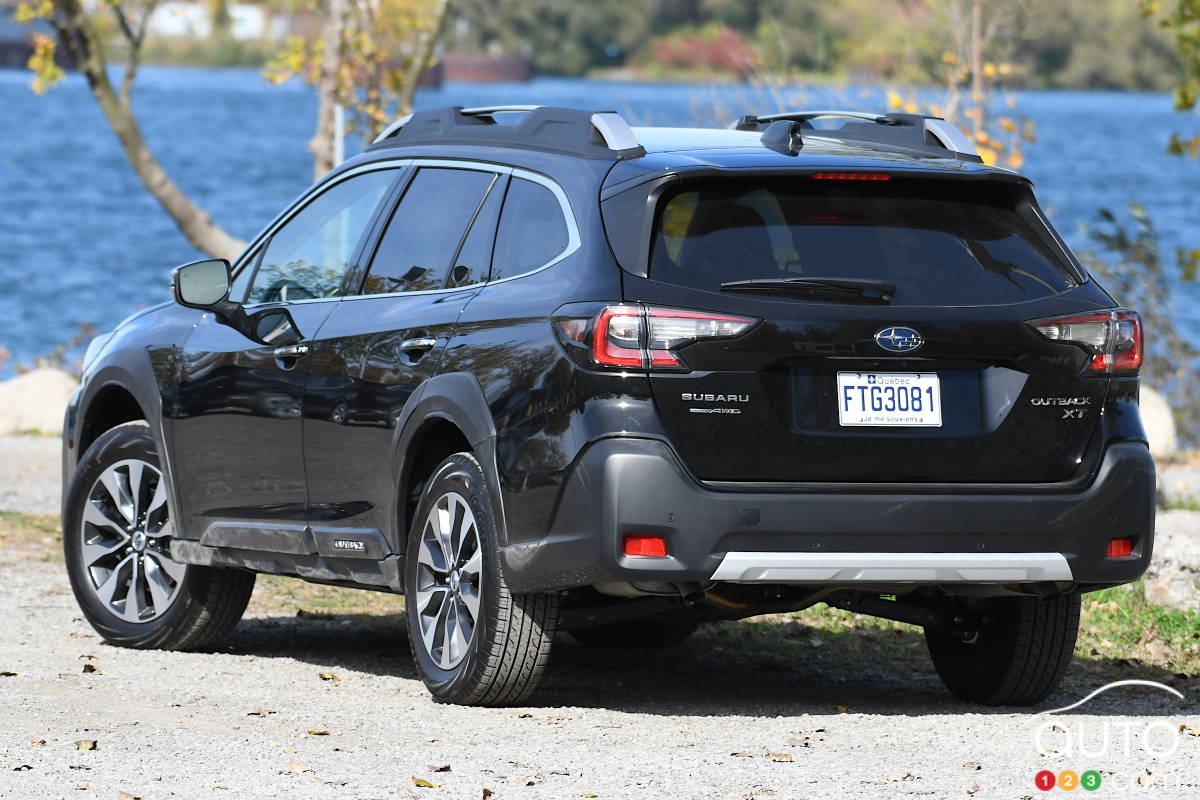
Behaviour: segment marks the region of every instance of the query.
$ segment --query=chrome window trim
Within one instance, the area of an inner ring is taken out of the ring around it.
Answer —
[[[335,185],[358,175],[370,172],[403,168],[409,165],[412,159],[391,159],[369,163],[340,174],[334,179],[315,184],[296,198],[254,237],[234,262],[231,271],[231,284],[246,267],[257,249],[262,243],[290,220],[315,197]],[[284,307],[301,304],[335,301],[343,299],[339,296],[335,297],[279,302],[261,303],[242,306],[246,309],[255,309],[269,307]],[[247,287],[248,294],[253,285]]]
[[[568,242],[562,251],[546,263],[518,275],[461,286],[437,289],[387,293],[348,295],[333,299],[350,301],[366,299],[443,294],[480,288],[523,278],[550,268],[576,252],[581,246],[581,239],[575,215],[565,192],[558,184],[548,177],[532,171],[489,162],[423,157],[408,159],[406,165],[416,167],[441,167],[471,169],[478,171],[489,171],[517,178],[522,178],[541,185],[549,189],[558,201],[568,229]]]

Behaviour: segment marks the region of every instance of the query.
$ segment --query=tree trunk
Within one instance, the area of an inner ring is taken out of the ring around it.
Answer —
[[[973,132],[977,141],[984,132],[984,112],[982,23],[983,11],[983,0],[973,0],[972,8],[970,34],[970,67],[972,79],[971,100],[976,113],[973,119]]]
[[[56,4],[61,16],[53,21],[63,47],[71,56],[77,68],[84,76],[108,124],[117,136],[126,157],[145,187],[171,217],[190,244],[210,256],[232,260],[245,248],[245,242],[231,236],[213,222],[211,215],[193,203],[169,176],[156,159],[144,140],[132,108],[129,92],[118,94],[109,79],[101,35],[77,0],[61,0]],[[130,79],[136,66],[136,53],[127,67]]]
[[[319,179],[335,167],[336,106],[339,100],[338,75],[343,57],[343,39],[349,8],[347,0],[329,0],[328,15],[323,36],[324,47],[319,79],[317,83],[318,106],[316,132],[308,145],[314,159],[314,180]]]
[[[436,45],[440,39],[449,15],[450,0],[435,0],[430,26],[420,33],[403,87],[397,101],[397,113],[402,115],[410,112],[413,99],[422,76],[429,63]]]

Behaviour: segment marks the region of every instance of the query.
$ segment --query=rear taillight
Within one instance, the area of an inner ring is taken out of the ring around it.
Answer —
[[[1130,310],[1119,309],[1107,312],[1032,321],[1032,325],[1044,336],[1052,340],[1074,344],[1083,348],[1092,356],[1087,370],[1106,373],[1137,371],[1141,366],[1143,350],[1143,335],[1139,314]]]
[[[675,351],[679,348],[697,341],[730,338],[743,334],[759,321],[754,318],[693,311],[631,305],[606,306],[590,321],[582,319],[560,319],[555,322],[565,339],[588,346],[591,363],[604,367],[641,368],[672,370],[687,370],[686,366]]]

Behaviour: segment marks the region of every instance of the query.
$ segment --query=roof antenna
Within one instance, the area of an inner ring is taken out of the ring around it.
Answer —
[[[804,145],[800,133],[805,123],[800,121],[780,119],[773,122],[766,128],[760,140],[765,147],[779,153],[789,156],[797,156]]]

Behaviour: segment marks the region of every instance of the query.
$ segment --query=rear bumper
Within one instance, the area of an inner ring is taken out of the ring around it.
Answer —
[[[502,547],[507,582],[517,592],[561,590],[607,582],[707,582],[794,583],[833,586],[877,586],[914,584],[1001,585],[1023,583],[1110,585],[1136,580],[1148,567],[1153,547],[1155,475],[1153,463],[1144,444],[1128,441],[1109,445],[1092,485],[1072,491],[962,487],[936,493],[890,492],[856,487],[842,491],[726,491],[703,486],[686,473],[666,443],[651,439],[611,438],[593,443],[574,464],[547,538]],[[623,554],[623,538],[630,533],[660,535],[667,541],[667,558],[630,557]],[[1134,554],[1124,558],[1106,558],[1108,540],[1119,537],[1135,538]]]

